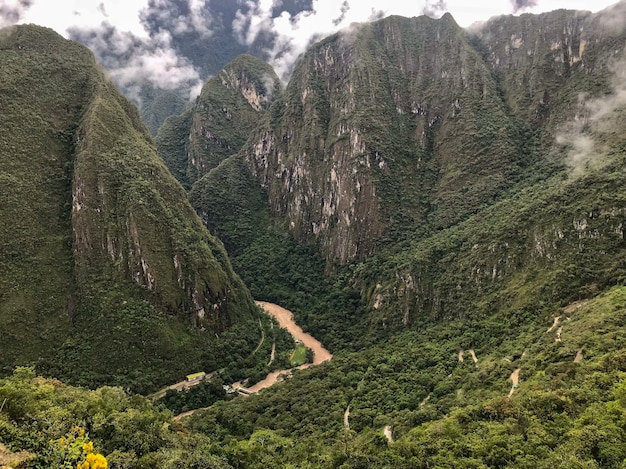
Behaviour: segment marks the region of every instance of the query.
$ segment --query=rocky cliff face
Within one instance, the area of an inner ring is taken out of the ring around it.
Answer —
[[[332,36],[312,46],[300,60],[283,95],[275,100],[236,158],[232,158],[193,187],[192,199],[208,225],[219,232],[219,219],[252,232],[255,221],[244,207],[251,200],[257,208],[261,193],[241,189],[250,179],[247,170],[259,184],[273,214],[300,242],[320,246],[329,271],[347,263],[355,267],[349,285],[360,289],[363,303],[368,305],[373,328],[413,324],[424,317],[444,319],[490,313],[516,296],[515,307],[524,308],[536,300],[532,288],[556,303],[573,300],[621,278],[623,253],[621,188],[625,132],[622,67],[625,39],[622,3],[600,14],[560,11],[543,15],[495,18],[476,31],[463,31],[448,14],[440,19],[391,17]],[[242,236],[230,243],[240,252],[246,249]],[[236,220],[238,211],[247,212]]]
[[[186,185],[190,186],[226,158],[238,152],[274,98],[280,97],[282,90],[282,85],[272,68],[260,59],[247,55],[240,55],[205,84],[195,106],[182,116],[171,118],[165,123],[156,138],[157,148],[171,171]]]
[[[611,68],[624,59],[626,3],[622,2],[596,14],[571,10],[560,10],[540,15],[503,16],[495,18],[471,33],[488,64],[494,71],[499,80],[507,106],[514,115],[527,122],[543,133],[545,146],[552,144],[559,125],[574,117],[578,111],[581,99],[596,97],[611,92]]]
[[[514,190],[455,226],[411,242],[411,247],[390,250],[365,263],[365,269],[355,281],[360,284],[371,309],[374,328],[413,324],[427,317],[445,319],[485,317],[498,310],[502,314],[535,314],[547,305],[558,305],[595,295],[609,285],[624,282],[626,249],[623,236],[625,206],[623,197],[626,130],[623,119],[626,109],[623,81],[626,35],[623,18],[626,4],[622,2],[599,14],[569,11],[559,11],[543,15],[495,18],[482,27],[471,40],[474,47],[482,52],[500,90],[507,114],[530,137],[536,136],[535,156]]]
[[[375,252],[383,239],[397,239],[398,232],[423,229],[428,217],[435,225],[446,226],[460,220],[486,200],[496,198],[524,163],[518,152],[515,133],[501,99],[492,73],[449,14],[440,19],[393,17],[331,37],[312,47],[301,60],[287,88],[282,102],[272,109],[271,118],[246,151],[253,171],[268,190],[270,203],[277,214],[288,218],[293,232],[301,239],[319,239],[329,263],[344,264]]]
[[[458,27],[449,14],[438,20],[423,17],[411,19],[392,17],[333,36],[313,46],[299,63],[281,101],[245,150],[251,169],[268,192],[270,205],[276,214],[287,219],[295,236],[306,242],[319,241],[330,266],[363,259],[380,249],[382,244],[453,225],[500,198],[512,187],[535,177],[538,172],[550,172],[564,162],[562,156],[547,154],[560,149],[555,144],[566,123],[590,114],[584,102],[612,91],[611,70],[624,53],[624,30],[615,19],[624,10],[624,3],[598,14],[562,10],[538,16],[502,17],[493,20],[470,34]]]
[[[111,381],[129,384],[141,369],[145,381],[157,382],[177,379],[181,367],[203,367],[200,350],[210,351],[215,334],[253,318],[255,308],[245,286],[233,272],[222,245],[208,233],[189,204],[184,191],[158,157],[135,108],[117,92],[87,49],[64,39],[44,27],[22,26],[3,30],[0,35],[3,124],[0,128],[3,182],[1,218],[4,222],[1,244],[9,247],[0,278],[0,325],[3,336],[0,355],[3,367],[42,360],[49,371],[88,383],[108,374]]]

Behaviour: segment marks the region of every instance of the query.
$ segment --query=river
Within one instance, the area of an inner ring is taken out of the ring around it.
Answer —
[[[256,304],[277,321],[281,327],[286,329],[294,338],[300,341],[314,352],[314,358],[313,363],[308,363],[291,369],[281,370],[277,370],[270,373],[262,380],[250,387],[246,388],[249,392],[254,393],[271,386],[275,384],[281,374],[288,374],[297,369],[304,369],[328,361],[332,359],[332,354],[327,350],[323,346],[319,341],[309,334],[303,331],[302,328],[295,323],[292,312],[278,305],[272,303],[261,301],[256,301]],[[197,410],[202,409],[195,409],[178,415],[174,418],[178,420],[192,414]],[[236,387],[240,383],[236,383],[232,386]]]

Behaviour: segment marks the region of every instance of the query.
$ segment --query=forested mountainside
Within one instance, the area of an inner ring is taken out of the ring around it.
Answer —
[[[331,36],[312,46],[300,60],[283,94],[274,101],[242,149],[194,184],[190,192],[192,204],[212,231],[224,241],[236,267],[256,295],[288,302],[302,313],[301,319],[325,335],[329,347],[344,347],[362,339],[367,329],[374,336],[432,319],[456,319],[467,316],[480,317],[494,313],[505,299],[516,295],[520,307],[535,297],[520,294],[522,284],[527,291],[546,290],[546,301],[558,306],[599,291],[624,279],[622,170],[624,128],[621,121],[626,34],[615,18],[623,18],[624,2],[597,14],[563,10],[544,14],[495,18],[474,32],[464,31],[449,14],[440,19],[391,17]],[[260,255],[269,258],[268,264],[306,265],[277,280],[281,274],[264,277],[254,260]],[[320,284],[304,278],[318,278],[324,269],[331,279],[320,296]],[[178,136],[189,143],[200,134],[192,130],[190,137]],[[338,315],[346,327],[333,327]],[[206,147],[206,160],[215,152]],[[266,252],[281,252],[275,258]]]
[[[39,371],[86,385],[120,384],[144,391],[177,380],[186,373],[225,365],[253,349],[258,335],[257,312],[248,291],[233,270],[221,243],[208,233],[189,204],[184,190],[159,158],[135,107],[120,95],[86,48],[62,38],[47,28],[20,26],[3,30],[0,40],[2,124],[0,141],[2,160],[0,204],[2,259],[0,278],[0,361],[4,374],[16,365],[38,363]]]
[[[2,106],[18,117],[1,128],[2,153],[11,155],[4,178],[12,189],[0,194],[7,221],[24,211],[32,214],[5,228],[2,243],[11,248],[4,262],[1,317],[10,341],[29,345],[7,351],[26,355],[7,362],[0,384],[0,463],[26,467],[98,467],[106,457],[108,468],[314,468],[480,468],[623,467],[626,460],[626,240],[626,122],[625,118],[626,2],[596,14],[570,11],[495,18],[473,31],[461,30],[449,14],[440,19],[392,17],[355,27],[314,44],[298,62],[291,80],[282,91],[269,67],[246,55],[236,59],[206,85],[196,107],[179,117],[170,118],[157,137],[158,151],[181,184],[176,183],[156,154],[135,110],[106,81],[88,52],[39,27],[20,27],[2,36]],[[248,295],[234,269],[256,297],[292,308],[298,322],[333,352],[332,361],[293,373],[281,383],[248,397],[225,395],[219,375],[198,392],[170,393],[164,404],[182,412],[206,391],[214,404],[189,416],[173,416],[163,405],[109,386],[90,391],[36,376],[30,368],[18,368],[9,376],[9,364],[29,362],[52,343],[64,345],[39,363],[36,371],[86,385],[131,383],[134,390],[147,391],[153,383],[176,380],[175,362],[216,369],[229,364],[239,378],[260,379],[249,363],[260,329]],[[176,253],[191,279],[216,279],[226,286],[226,309],[203,317],[177,273]],[[221,238],[234,263],[232,271],[220,244],[201,224]],[[66,63],[56,53],[64,47],[76,48]],[[45,160],[32,166],[33,154]],[[44,183],[54,186],[41,197]]]
[[[160,129],[155,139],[158,151],[170,170],[183,185],[189,187],[195,182],[228,157],[239,151],[257,124],[261,116],[269,107],[273,99],[278,98],[282,92],[282,86],[273,69],[266,62],[249,55],[240,55],[205,84],[195,105],[182,115],[170,117]]]

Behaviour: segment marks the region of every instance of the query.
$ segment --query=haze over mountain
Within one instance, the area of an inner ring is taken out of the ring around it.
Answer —
[[[598,10],[614,2],[610,0],[601,0],[590,5],[582,0],[498,1],[478,4],[457,0],[430,0],[410,2],[393,0],[382,3],[372,0],[355,2],[328,0],[251,0],[247,1],[213,0],[134,0],[121,3],[92,1],[56,4],[35,0],[1,0],[0,5],[0,26],[20,22],[31,22],[51,27],[61,34],[87,45],[107,69],[126,96],[139,103],[143,118],[153,135],[168,115],[179,114],[199,92],[203,83],[239,54],[249,53],[269,62],[284,81],[288,79],[296,59],[314,41],[347,27],[354,22],[362,22],[394,14],[410,17],[426,14],[437,18],[447,11],[451,12],[458,23],[465,27],[477,21],[484,21],[495,15],[531,11],[535,13],[561,8]]]

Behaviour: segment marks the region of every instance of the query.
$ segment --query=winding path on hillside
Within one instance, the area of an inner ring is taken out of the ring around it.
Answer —
[[[383,433],[387,440],[389,444],[394,442],[393,438],[392,427],[389,425],[388,425],[384,427],[383,432]]]
[[[278,305],[272,303],[261,301],[256,301],[256,304],[263,309],[266,313],[275,318],[281,327],[286,329],[292,336],[314,352],[314,358],[312,363],[308,363],[291,369],[273,371],[266,376],[266,378],[245,390],[250,393],[256,393],[261,390],[269,387],[276,383],[281,375],[287,375],[296,369],[304,369],[328,361],[332,359],[332,354],[327,350],[323,346],[319,341],[309,334],[304,332],[301,327],[295,323],[292,312]],[[198,410],[202,410],[207,408],[201,408],[188,411],[174,417],[175,421],[191,415]],[[235,383],[232,387],[237,387]]]
[[[263,344],[265,339],[265,335],[263,326],[260,317],[259,320],[259,325],[261,333],[261,335],[260,342],[252,353],[252,356],[256,354]]]

